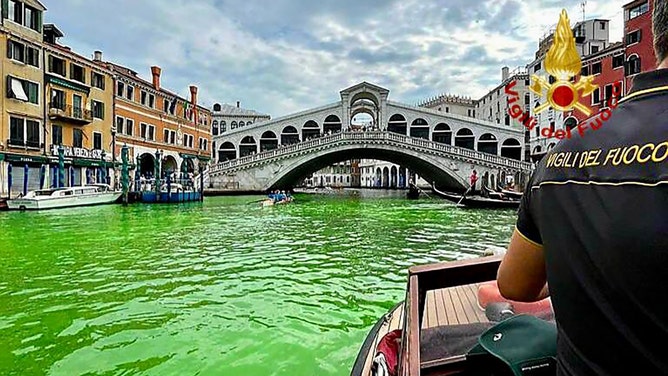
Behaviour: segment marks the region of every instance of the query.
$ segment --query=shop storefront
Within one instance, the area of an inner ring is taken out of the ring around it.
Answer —
[[[47,157],[5,153],[0,155],[0,192],[0,197],[15,197],[21,194],[25,194],[31,190],[41,189],[44,185],[48,176],[47,166],[48,162]]]

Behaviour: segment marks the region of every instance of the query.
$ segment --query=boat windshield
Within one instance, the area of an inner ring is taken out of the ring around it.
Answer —
[[[51,196],[53,193],[63,189],[52,189],[48,190],[39,190],[34,192],[34,195],[37,196]]]

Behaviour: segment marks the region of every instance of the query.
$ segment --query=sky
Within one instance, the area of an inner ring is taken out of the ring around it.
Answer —
[[[41,0],[47,8],[45,23],[54,23],[66,36],[59,41],[82,55],[91,56],[95,50],[103,50],[103,58],[132,69],[150,82],[150,65],[162,67],[162,86],[187,98],[191,83],[199,87],[199,103],[210,108],[215,103],[237,104],[276,117],[338,101],[340,90],[364,81],[390,89],[389,100],[411,104],[445,93],[479,98],[500,83],[502,66],[523,67],[533,60],[539,39],[558,22],[560,10],[566,8],[572,24],[583,19],[581,0],[189,0]],[[610,42],[621,41],[623,32],[623,6],[627,1],[589,1],[586,5],[586,18],[610,19]]]

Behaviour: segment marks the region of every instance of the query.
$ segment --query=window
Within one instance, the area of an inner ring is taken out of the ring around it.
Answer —
[[[116,95],[122,97],[124,96],[125,88],[125,86],[123,82],[117,82],[117,88]]]
[[[628,60],[626,64],[626,75],[631,75],[636,74],[641,72],[641,62],[640,58],[636,55],[632,55]]]
[[[7,57],[10,59],[31,65],[36,67],[40,67],[39,60],[39,50],[15,41],[9,39],[7,46]]]
[[[104,113],[105,111],[103,102],[92,100],[91,102],[92,114],[94,118],[100,119],[104,120]]]
[[[638,43],[641,41],[641,31],[640,29],[629,33],[626,36],[626,44],[629,45],[633,44]]]
[[[641,4],[630,9],[629,8],[628,19],[632,19],[641,15],[647,12],[648,12],[648,2],[646,2]]]
[[[591,65],[591,71],[593,75],[600,74],[602,70],[602,67],[601,62],[598,62]]]
[[[170,138],[169,142],[172,144],[176,144],[176,133],[175,131],[171,131]]]
[[[444,112],[449,113],[449,107],[446,106],[446,111]]]
[[[102,150],[102,134],[98,132],[93,132],[93,149],[96,150]]]
[[[133,133],[134,127],[134,120],[130,119],[126,119],[126,130],[125,134],[129,136],[132,136],[134,132]]]
[[[168,129],[164,129],[163,134],[163,142],[165,143],[169,143],[170,135],[170,131]]]
[[[600,88],[596,88],[592,94],[592,105],[595,104],[599,104],[600,102]]]
[[[105,79],[104,75],[95,72],[91,72],[91,85],[94,87],[104,90],[105,88]]]
[[[148,106],[152,108],[155,108],[155,96],[153,94],[149,94]]]
[[[613,88],[612,84],[609,84],[605,86],[604,90],[604,95],[605,95],[603,99],[605,101],[610,100],[608,99],[612,98]]]
[[[589,66],[583,66],[581,72],[581,76],[588,76],[589,74]]]
[[[115,129],[117,133],[123,134],[124,132],[124,118],[117,116],[116,119],[116,127]]]
[[[140,123],[140,137],[142,138],[146,138],[147,128],[147,124],[143,123]]]
[[[7,15],[10,20],[19,24],[23,24],[23,5],[20,1],[16,0],[10,0],[8,3],[8,11]]]
[[[508,126],[510,125],[510,118],[508,114],[505,114],[505,125]]]
[[[17,146],[25,146],[25,123],[24,119],[10,116],[10,135],[9,144]]]
[[[593,53],[597,53],[599,50],[599,46],[591,46],[591,51],[592,55]]]
[[[232,121],[231,123],[231,127],[229,128],[234,129],[238,128],[237,127],[237,125],[236,121]]]
[[[141,91],[140,96],[140,101],[142,105],[147,105],[147,93],[145,91]]]
[[[28,6],[25,6],[25,14],[24,21],[23,25],[33,30],[40,32],[41,30],[40,20],[41,16],[40,11],[37,10]]]
[[[602,21],[601,23],[600,21],[600,28],[601,30],[605,30],[606,28],[606,23]]]
[[[70,63],[70,78],[73,80],[83,83],[85,83],[85,69],[82,67],[78,65]]]
[[[50,107],[62,110],[64,110],[66,105],[65,92],[60,90],[55,89],[51,89],[51,94]]]
[[[620,67],[622,67],[624,64],[624,55],[622,54],[614,56],[613,55],[612,61],[612,65],[613,69]]]
[[[168,99],[163,99],[163,110],[166,114],[169,111],[170,103]]]
[[[49,56],[49,72],[54,73],[55,73],[64,77],[66,76],[66,64],[65,60],[57,58],[53,56]]]
[[[134,101],[134,87],[129,85],[127,85],[127,89],[126,98],[130,100]]]
[[[16,78],[15,77],[7,76],[7,97],[35,104],[39,104],[39,84],[28,81]]]
[[[22,44],[9,39],[7,49],[7,57],[13,60],[21,62],[25,62],[25,46]]]
[[[155,126],[151,125],[149,125],[148,128],[148,135],[147,139],[153,141],[155,141]]]
[[[226,123],[225,121],[221,121],[220,126],[220,132],[222,133],[226,131]]]
[[[471,117],[471,109],[468,109],[467,112],[467,116]]]
[[[83,131],[80,129],[73,129],[73,147],[82,148],[83,148]]]
[[[62,126],[56,125],[52,125],[51,133],[52,137],[51,141],[52,145],[62,145],[62,138],[63,140],[62,133]]]

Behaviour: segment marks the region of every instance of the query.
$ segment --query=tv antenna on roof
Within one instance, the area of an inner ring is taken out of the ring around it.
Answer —
[[[582,12],[582,19],[583,23],[585,21],[586,7],[587,2],[588,1],[584,0],[581,2]]]

